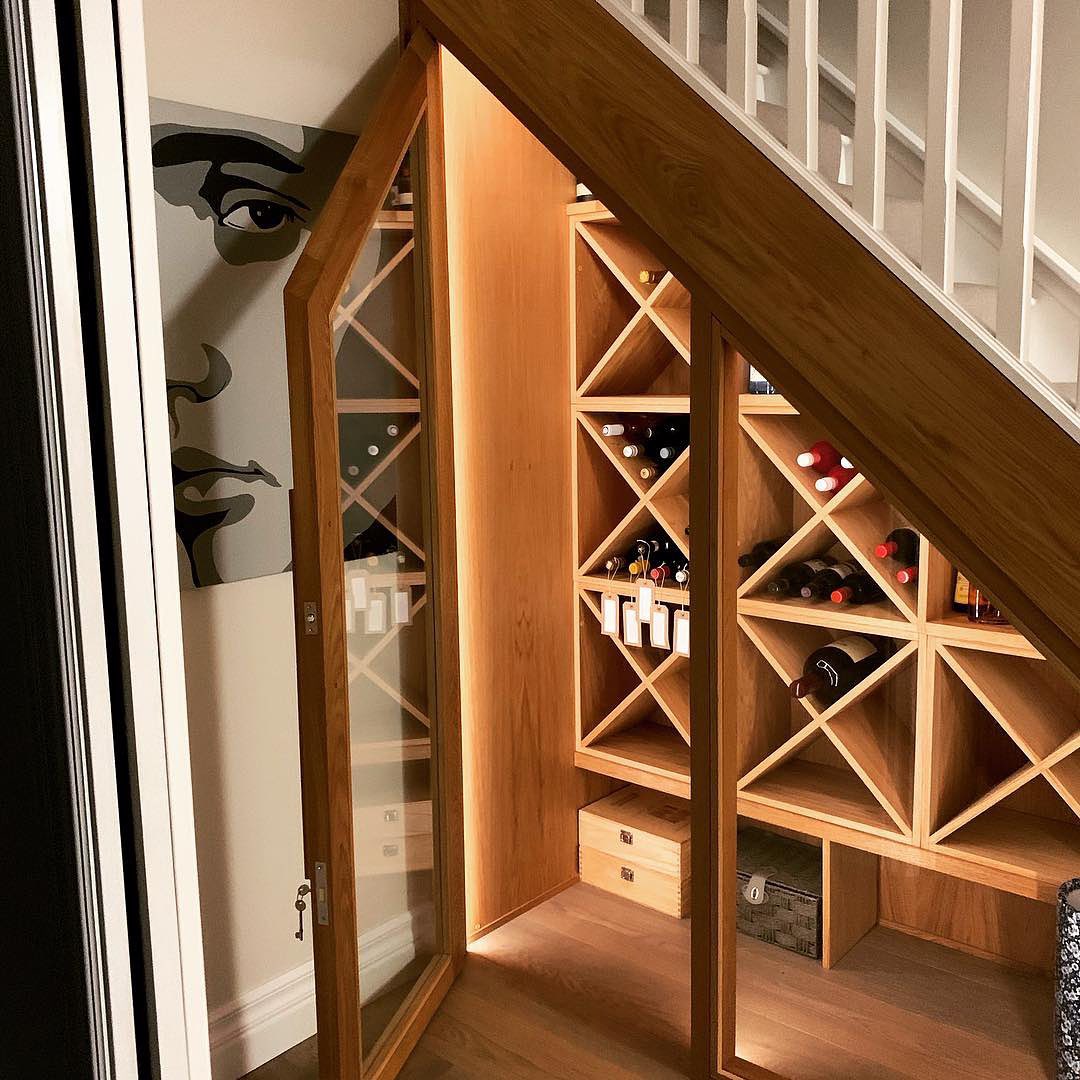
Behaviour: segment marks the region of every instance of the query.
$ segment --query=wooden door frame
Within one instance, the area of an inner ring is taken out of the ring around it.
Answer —
[[[459,970],[465,951],[460,724],[457,630],[452,412],[450,407],[449,320],[438,50],[429,34],[414,33],[339,178],[284,290],[294,480],[291,507],[305,862],[306,872],[317,891],[316,864],[326,866],[328,925],[318,924],[318,895],[311,904],[320,1072],[322,1080],[367,1077],[388,1080],[399,1070]],[[402,162],[427,115],[427,145],[421,149],[421,196],[415,225],[422,422],[421,438],[431,479],[423,492],[434,637],[427,661],[434,700],[432,797],[435,829],[435,882],[442,904],[436,924],[438,952],[368,1057],[366,1070],[362,1055],[347,658],[345,645],[343,551],[332,314]],[[313,604],[314,627],[307,625]]]

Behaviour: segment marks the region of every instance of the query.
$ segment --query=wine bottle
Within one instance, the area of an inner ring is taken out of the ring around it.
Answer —
[[[990,598],[980,586],[970,582],[969,591],[968,617],[971,622],[987,625],[1008,625],[1008,619],[1001,610]]]
[[[661,282],[666,274],[663,270],[640,269],[638,279],[641,284],[656,285]]]
[[[891,531],[882,543],[878,544],[874,550],[874,554],[880,559],[891,559],[902,564],[906,567],[914,565],[918,563],[920,541],[918,534],[909,528],[899,528]]]
[[[856,474],[854,470],[838,464],[829,470],[827,474],[818,478],[815,482],[815,489],[825,494],[835,494],[850,482]]]
[[[792,562],[784,566],[777,575],[768,582],[767,590],[770,595],[781,597],[793,597],[801,595],[801,588],[807,584],[819,573],[835,564],[836,560],[827,554],[815,558]]]
[[[860,635],[848,635],[818,649],[809,655],[804,662],[802,675],[789,685],[793,696],[800,699],[814,693],[828,705],[840,699],[884,662],[887,657],[887,647]]]
[[[367,450],[367,454],[372,457],[377,457],[381,453],[379,446],[373,443],[368,445]]]
[[[954,569],[953,594],[952,606],[954,610],[965,614],[969,614],[969,603],[971,588],[969,580],[958,569]]]
[[[655,429],[655,424],[646,417],[638,419],[628,419],[624,421],[605,423],[600,430],[604,437],[616,437],[621,436],[631,439],[638,439],[643,441],[652,437]]]
[[[749,393],[755,395],[771,395],[776,393],[775,388],[763,374],[752,366],[749,369]]]
[[[867,574],[863,572],[849,575],[845,578],[844,583],[830,593],[830,600],[835,604],[859,605],[872,602],[882,598],[884,594],[879,585]]]
[[[897,571],[895,576],[897,581],[902,584],[912,584],[918,579],[918,569],[917,565],[912,565]]]
[[[387,435],[391,438],[397,438],[400,433],[400,429],[398,425],[394,423],[387,424],[386,431]]]
[[[830,442],[822,440],[815,443],[807,450],[797,455],[796,462],[800,467],[813,469],[824,476],[840,463],[840,454]]]
[[[739,555],[738,562],[739,567],[758,569],[774,555],[788,540],[789,536],[782,536],[759,541],[754,544],[749,551]]]
[[[639,469],[639,477],[643,480],[652,480],[660,475],[660,471],[655,465],[647,465],[649,466],[644,466]]]
[[[829,597],[834,590],[840,588],[849,576],[860,572],[860,568],[854,563],[837,563],[823,569],[817,573],[804,585],[800,588],[799,593],[804,599],[824,600]]]

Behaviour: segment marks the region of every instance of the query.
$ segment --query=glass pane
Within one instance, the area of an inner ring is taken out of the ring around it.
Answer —
[[[367,1057],[436,952],[431,741],[432,697],[428,689],[431,631],[423,504],[426,491],[419,382],[417,274],[409,154],[364,249],[334,317],[340,462],[353,788],[353,810],[363,1042]]]

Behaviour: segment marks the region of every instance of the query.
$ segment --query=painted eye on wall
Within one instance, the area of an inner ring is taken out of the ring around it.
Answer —
[[[220,223],[224,226],[241,231],[250,232],[275,232],[291,221],[295,221],[298,215],[289,207],[269,200],[249,199],[237,204],[220,218]]]

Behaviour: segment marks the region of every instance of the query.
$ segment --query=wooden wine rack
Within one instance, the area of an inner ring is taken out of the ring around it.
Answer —
[[[1060,883],[1080,872],[1080,694],[1016,629],[974,624],[951,608],[952,566],[926,539],[922,540],[917,583],[902,586],[872,548],[905,520],[861,474],[832,497],[814,489],[815,476],[795,466],[796,454],[827,435],[781,397],[745,395],[741,398],[738,515],[740,551],[764,538],[791,536],[762,568],[745,574],[738,596],[738,808],[741,816],[1032,897],[1051,899]],[[599,632],[600,598],[605,588],[632,595],[627,576],[611,584],[598,569],[607,555],[624,549],[640,528],[660,525],[687,552],[689,453],[650,487],[641,483],[598,431],[605,419],[621,412],[688,412],[689,296],[669,274],[655,288],[637,284],[636,269],[659,265],[600,205],[571,206],[574,469],[579,767],[689,797],[689,662],[649,647],[632,648]],[[889,660],[839,701],[793,700],[787,688],[811,650],[853,631],[890,643]],[[854,608],[768,595],[765,585],[783,564],[830,550],[854,558],[882,589],[882,599]],[[675,604],[685,599],[678,591],[662,590],[662,598]]]
[[[353,764],[378,764],[430,758],[427,650],[427,595],[420,494],[421,460],[420,390],[414,320],[413,213],[389,210],[382,212],[334,316],[338,426],[342,459],[341,504],[345,542],[376,521],[394,536],[408,561],[399,569],[392,557],[383,557],[374,572],[366,569],[369,589],[407,588],[410,592],[411,622],[389,626],[384,633],[367,635],[361,623],[347,637],[350,698],[364,703],[364,737],[353,741]],[[401,433],[395,445],[369,467],[363,427],[373,417],[399,426]],[[346,561],[346,603],[351,599],[350,579],[360,568]],[[346,460],[362,471],[356,476],[348,475]],[[387,730],[380,736],[380,717],[385,717]],[[408,717],[403,738],[401,716]]]
[[[605,209],[593,203],[570,207],[572,327],[571,350],[573,437],[574,564],[577,568],[576,591],[577,763],[584,768],[689,798],[690,782],[689,660],[672,652],[647,646],[632,649],[601,632],[600,603],[605,590],[627,597],[637,592],[626,574],[609,580],[602,568],[608,554],[625,551],[643,532],[661,529],[689,558],[689,448],[654,481],[645,481],[600,431],[604,423],[628,414],[689,413],[690,299],[687,290],[668,272],[656,286],[638,282],[639,270],[661,266]],[[689,592],[673,583],[657,590],[656,598],[674,608],[689,606]]]

